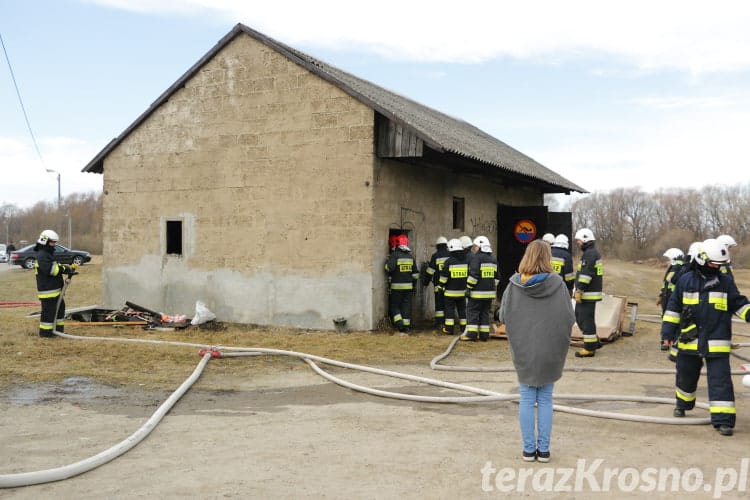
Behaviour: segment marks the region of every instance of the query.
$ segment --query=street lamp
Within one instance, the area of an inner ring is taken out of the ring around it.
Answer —
[[[60,173],[54,170],[50,169],[46,169],[46,172],[56,174],[58,187],[58,211],[61,207],[61,177]]]

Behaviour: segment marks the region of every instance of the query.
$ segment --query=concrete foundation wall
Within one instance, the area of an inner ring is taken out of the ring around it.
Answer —
[[[372,329],[372,279],[382,264],[372,258],[374,111],[245,34],[228,45],[112,151],[104,163],[104,306],[118,308],[127,300],[170,314],[194,314],[195,300],[202,300],[223,321],[330,329],[335,317],[346,317],[349,328]],[[182,222],[182,255],[167,255],[166,221]]]

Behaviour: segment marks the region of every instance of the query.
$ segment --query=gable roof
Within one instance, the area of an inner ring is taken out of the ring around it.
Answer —
[[[566,192],[575,191],[583,193],[587,191],[515,149],[468,123],[445,114],[325,63],[262,34],[239,23],[160,96],[127,128],[109,143],[83,168],[83,172],[103,173],[103,161],[109,153],[175,92],[184,86],[200,69],[237,36],[246,34],[284,55],[289,59],[329,82],[394,122],[409,128],[430,148],[442,153],[449,153],[502,170],[512,175],[526,177],[546,184],[547,192]]]

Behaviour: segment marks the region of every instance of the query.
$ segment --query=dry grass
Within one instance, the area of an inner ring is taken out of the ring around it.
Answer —
[[[38,318],[28,318],[28,314],[39,311],[38,307],[0,308],[0,351],[4,359],[0,367],[0,386],[23,382],[53,381],[72,376],[89,377],[103,383],[145,386],[149,388],[170,388],[181,382],[197,363],[199,349],[134,343],[43,340],[38,337]],[[125,337],[170,340],[212,345],[259,347],[299,351],[356,363],[374,365],[409,363],[426,363],[446,348],[449,339],[426,330],[405,338],[385,332],[353,332],[347,334],[234,324],[224,324],[223,331],[212,331],[193,328],[172,332],[146,331],[139,327],[87,326],[68,323],[66,331],[74,335],[109,337]],[[628,296],[629,301],[639,302],[639,314],[656,314],[659,310],[654,302],[664,270],[660,263],[635,263],[605,260],[605,293]],[[93,261],[81,268],[81,274],[75,277],[66,294],[68,308],[99,304],[101,294],[101,257],[95,257]],[[0,274],[0,301],[36,301],[35,279],[32,272],[15,267]],[[304,364],[290,357],[263,357],[253,360],[254,369],[282,370],[305,369]],[[212,365],[213,380],[221,380],[222,376],[246,376],[247,364],[229,361]],[[740,290],[746,290],[750,281],[750,271],[736,270],[735,274]],[[472,346],[476,353],[492,349],[493,342]],[[656,326],[644,324],[643,328],[649,331],[656,330]]]

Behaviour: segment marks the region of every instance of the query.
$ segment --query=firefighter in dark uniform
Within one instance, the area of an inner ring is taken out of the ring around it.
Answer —
[[[438,287],[444,295],[445,313],[444,323],[441,329],[443,334],[453,335],[457,315],[461,332],[467,325],[466,305],[466,282],[468,275],[468,265],[465,252],[459,239],[451,239],[448,243],[449,256],[440,272]]]
[[[385,270],[389,277],[390,284],[389,307],[389,315],[394,326],[402,333],[408,333],[411,326],[411,300],[419,275],[415,260],[408,246],[408,236],[400,235],[397,241],[397,246],[387,259],[385,265]]]
[[[574,237],[578,246],[582,251],[575,279],[575,288],[574,295],[576,304],[575,309],[576,322],[583,335],[583,348],[575,353],[575,357],[594,357],[595,353],[601,346],[597,333],[595,318],[596,303],[603,299],[603,266],[600,253],[595,246],[595,238],[593,232],[587,228],[582,228],[576,232]]]
[[[685,411],[694,409],[698,381],[705,359],[711,423],[723,436],[732,436],[736,418],[735,398],[729,359],[731,348],[731,322],[733,314],[750,323],[750,301],[738,291],[733,278],[721,272],[721,267],[731,262],[726,247],[715,239],[703,241],[695,257],[695,267],[680,278],[670,299],[663,317],[661,337],[668,345],[677,345],[675,401],[674,417],[685,417]]]
[[[58,301],[61,295],[64,284],[64,275],[73,275],[77,266],[58,263],[55,259],[55,247],[59,238],[56,232],[49,230],[44,230],[38,239],[34,249],[36,253],[35,271],[38,295],[41,305],[41,313],[39,331],[39,336],[46,338],[56,338],[54,331],[64,333],[65,301],[61,300],[58,308]]]
[[[423,284],[426,288],[432,282],[434,289],[435,316],[434,318],[436,327],[439,328],[444,325],[445,311],[444,298],[443,294],[439,289],[439,278],[444,264],[450,255],[448,248],[448,241],[446,237],[441,236],[436,239],[436,252],[432,254],[428,266],[425,271],[425,276],[423,280]]]
[[[572,258],[569,248],[569,242],[568,237],[564,234],[558,234],[555,238],[551,246],[551,255],[552,253],[551,263],[554,271],[561,276],[568,289],[568,293],[572,296],[572,294],[575,278],[575,271],[573,267]]]
[[[473,242],[474,247],[478,249],[469,260],[469,275],[467,279],[467,326],[460,340],[474,341],[478,338],[482,341],[488,341],[490,332],[490,307],[496,296],[497,286],[499,282],[498,273],[498,262],[492,254],[492,250],[488,238],[484,236],[477,236]]]
[[[677,248],[670,248],[664,252],[663,256],[668,259],[667,268],[664,275],[659,295],[655,303],[662,308],[662,315],[664,314],[670,297],[674,290],[676,283],[683,273],[683,269],[685,266],[685,257],[682,251]],[[663,352],[670,349],[666,342],[661,342],[660,348]],[[676,349],[673,355],[676,356]]]

